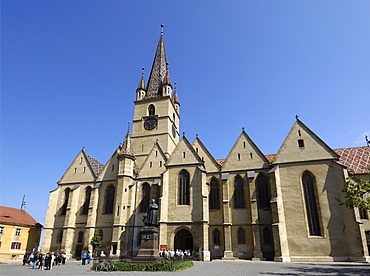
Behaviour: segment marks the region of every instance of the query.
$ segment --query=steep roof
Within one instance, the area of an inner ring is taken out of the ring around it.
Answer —
[[[352,174],[365,174],[370,172],[370,171],[365,169],[366,167],[370,167],[370,147],[365,146],[363,147],[346,148],[334,149],[334,150],[340,157],[339,162],[347,167],[349,172]],[[265,155],[269,162],[273,163],[276,154],[268,154],[270,155]],[[222,166],[225,159],[216,159],[217,162]]]
[[[12,224],[23,225],[41,227],[43,226],[40,224],[35,220],[24,210],[18,209],[2,206],[0,206],[0,223]]]
[[[102,169],[104,165],[92,157],[90,156],[86,153],[87,158],[96,177],[99,174]]]
[[[159,90],[168,71],[167,65],[168,67],[165,50],[164,44],[163,33],[162,31],[161,33],[154,59],[147,87],[147,93],[145,98],[151,98],[161,96],[158,94]]]

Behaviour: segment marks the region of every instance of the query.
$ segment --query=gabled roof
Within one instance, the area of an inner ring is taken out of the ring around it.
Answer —
[[[347,167],[348,171],[352,174],[366,174],[370,172],[370,171],[364,168],[370,167],[370,147],[364,146],[365,147],[344,148],[336,149],[332,149],[340,156],[339,163],[340,163]],[[276,154],[270,154],[264,156],[268,159],[270,164],[273,163]],[[216,159],[217,162],[222,166],[225,159]]]
[[[18,209],[2,206],[0,206],[0,223],[23,225],[37,227],[42,227],[42,225],[40,224],[35,220],[24,210]]]
[[[99,176],[98,175],[102,169],[104,165],[92,157],[90,156],[86,153],[85,153],[88,160],[93,171],[95,175],[95,176]]]

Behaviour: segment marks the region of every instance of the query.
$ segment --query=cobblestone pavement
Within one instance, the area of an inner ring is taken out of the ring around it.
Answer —
[[[153,275],[160,276],[164,275],[168,276],[172,275],[176,276],[181,275],[268,275],[272,276],[277,275],[324,275],[343,276],[347,275],[366,276],[370,276],[370,264],[352,263],[287,263],[265,262],[239,261],[221,261],[218,260],[210,262],[195,262],[193,267],[183,271],[173,272],[98,272],[90,271],[91,265],[82,266],[80,262],[73,261],[67,262],[65,266],[56,266],[50,271],[44,271],[34,270],[28,265],[24,266],[20,263],[0,264],[0,275],[4,276],[7,275],[59,275],[88,275],[92,276],[101,274],[105,274],[113,276],[118,275]]]

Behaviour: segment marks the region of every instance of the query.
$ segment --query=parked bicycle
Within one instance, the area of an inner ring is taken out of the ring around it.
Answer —
[[[114,269],[114,264],[110,261],[104,261],[96,265],[95,270],[96,271],[98,272],[103,271],[113,271]]]

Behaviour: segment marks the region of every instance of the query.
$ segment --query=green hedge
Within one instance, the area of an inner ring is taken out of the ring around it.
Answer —
[[[114,271],[170,271],[183,270],[189,268],[193,266],[193,262],[191,261],[174,261],[170,260],[170,261],[159,262],[142,264],[125,262],[114,262]],[[95,265],[93,265],[92,270],[95,270]]]

